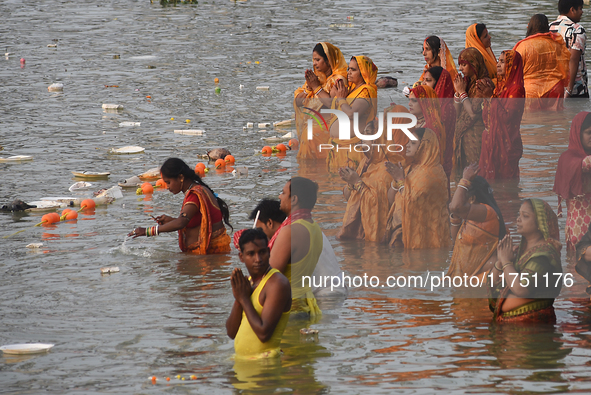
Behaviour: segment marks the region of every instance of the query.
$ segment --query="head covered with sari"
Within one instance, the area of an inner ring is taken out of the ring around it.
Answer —
[[[571,124],[568,149],[560,157],[558,163],[553,190],[559,197],[559,202],[563,199],[569,199],[583,194],[583,183],[582,162],[587,155],[581,141],[581,133],[584,128],[591,126],[591,113],[583,111],[578,113],[573,120]]]
[[[439,149],[442,156],[445,151],[446,139],[444,126],[441,120],[441,109],[438,96],[434,90],[428,85],[420,85],[410,90],[416,97],[422,110],[425,121],[425,126],[433,131],[437,135],[439,143]]]
[[[375,83],[377,78],[378,68],[369,57],[365,56],[354,56],[359,68],[361,74],[366,84],[370,86],[371,89],[375,92],[377,92],[377,87]]]
[[[346,81],[347,75],[347,70],[348,66],[342,53],[339,48],[327,42],[320,42],[328,59],[328,62],[330,66],[332,71],[332,75],[337,75],[342,76]],[[314,68],[314,72],[317,76],[319,80],[321,85],[325,86],[324,85],[328,77],[331,77],[327,75]]]
[[[535,214],[536,222],[538,229],[542,234],[545,241],[555,250],[558,255],[558,260],[560,263],[560,251],[562,247],[560,240],[558,221],[558,217],[547,202],[537,198],[531,198],[526,200],[530,203],[533,208]]]
[[[465,44],[466,48],[472,47],[477,49],[482,55],[487,69],[489,74],[488,76],[492,79],[496,79],[496,68],[497,60],[491,48],[485,48],[477,32],[477,24],[475,23],[468,28],[466,32],[466,40]]]
[[[497,85],[494,92],[496,97],[503,98],[524,98],[525,94],[523,68],[523,61],[520,53],[514,50],[508,50],[501,53],[505,55],[505,65],[506,69],[504,77],[498,77]]]
[[[438,56],[440,60],[441,67],[447,71],[451,75],[452,79],[457,75],[457,71],[453,57],[448,47],[443,39],[439,37],[435,36],[428,36],[424,41],[431,49],[433,52],[438,51]],[[425,71],[426,71],[433,66],[428,63],[425,67]],[[439,43],[438,48],[434,43],[435,39]],[[421,81],[423,78],[421,75]]]
[[[437,95],[440,99],[449,99],[453,98],[455,93],[452,78],[449,72],[444,68],[436,66],[431,68],[427,70],[432,76],[436,80],[436,84],[434,90]]]
[[[465,77],[468,83],[474,82],[479,79],[486,78],[490,76],[488,69],[485,63],[485,60],[480,51],[473,47],[469,47],[460,52],[458,59],[458,64],[467,64],[471,69],[474,75],[469,79]],[[496,69],[496,62],[495,64],[495,71]]]

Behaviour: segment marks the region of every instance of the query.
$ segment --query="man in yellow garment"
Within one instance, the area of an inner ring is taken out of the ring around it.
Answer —
[[[277,237],[273,246],[270,259],[270,265],[284,274],[290,280],[292,297],[292,312],[304,312],[312,316],[320,315],[321,311],[318,306],[309,281],[303,282],[303,276],[312,277],[323,248],[323,235],[319,226],[312,218],[311,212],[315,205],[317,199],[318,185],[311,180],[301,177],[294,177],[286,183],[279,197],[280,203],[280,208],[288,217],[277,232]]]
[[[289,318],[289,312],[291,308],[291,292],[287,278],[280,272],[269,265],[269,252],[267,235],[260,229],[250,229],[243,232],[239,240],[240,251],[239,256],[241,261],[245,264],[250,275],[247,279],[239,268],[234,269],[231,276],[232,290],[235,300],[232,310],[226,324],[227,333],[230,338],[235,339],[234,345],[237,358],[255,359],[272,357],[276,357],[280,355],[279,345]]]

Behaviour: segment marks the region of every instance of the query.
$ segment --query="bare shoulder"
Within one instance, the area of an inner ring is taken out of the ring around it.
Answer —
[[[285,275],[280,272],[276,272],[267,280],[267,284],[272,286],[273,287],[290,287],[290,285],[289,281]]]

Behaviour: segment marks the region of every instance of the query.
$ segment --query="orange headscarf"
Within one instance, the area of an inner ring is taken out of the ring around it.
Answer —
[[[485,63],[490,77],[494,82],[497,76],[496,68],[497,60],[491,48],[485,48],[480,39],[477,33],[476,28],[477,24],[473,24],[467,29],[466,33],[466,37],[465,48],[475,47],[481,53],[484,58]]]
[[[441,109],[438,97],[435,91],[429,85],[420,85],[410,90],[417,98],[425,119],[425,127],[434,131],[438,138],[440,152],[442,156],[442,164],[443,162],[443,154],[445,153],[446,141],[446,132],[441,120]]]
[[[452,81],[454,80],[458,73],[455,64],[454,59],[445,42],[443,39],[439,37],[440,43],[440,47],[438,55],[440,59],[441,67],[446,70],[447,70],[451,77]],[[424,66],[424,70],[419,80],[423,81],[424,77],[424,73],[430,68],[434,66],[429,64],[428,64]],[[428,37],[424,40],[424,44],[425,43]]]
[[[494,96],[500,98],[525,98],[523,64],[521,55],[516,50],[508,50],[502,52],[505,56],[505,62],[506,68],[505,77],[499,78],[494,92]]]
[[[329,93],[337,79],[341,78],[347,81],[347,70],[348,66],[343,55],[339,48],[327,42],[320,42],[328,59],[329,64],[333,73],[328,76],[324,73],[314,68],[314,72],[318,78],[320,83],[325,91]],[[299,95],[302,92],[306,92],[308,98],[314,97],[313,90],[308,87],[306,82],[302,87],[298,88],[294,93],[294,97]]]

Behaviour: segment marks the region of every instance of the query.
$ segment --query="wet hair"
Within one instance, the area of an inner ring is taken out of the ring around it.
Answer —
[[[303,177],[292,177],[290,184],[290,194],[297,196],[300,208],[308,209],[312,210],[315,205],[317,200],[318,184],[311,180]]]
[[[412,131],[413,135],[414,135],[420,140],[422,140],[425,132],[426,128],[414,128]]]
[[[434,58],[435,56],[436,58],[439,54],[441,46],[440,42],[440,38],[436,36],[428,36],[425,41],[428,45],[431,50],[432,50]]]
[[[435,66],[430,68],[426,71],[433,77],[435,81],[435,85],[437,85],[437,83],[440,77],[443,70],[443,68],[439,66]]]
[[[252,242],[256,240],[263,240],[265,243],[265,245],[268,245],[268,237],[260,227],[255,229],[246,229],[241,235],[238,241],[240,251],[242,251],[245,244]]]
[[[581,132],[591,127],[591,113],[587,114],[581,126]]]
[[[323,58],[327,65],[330,65],[329,62],[328,58],[321,43],[319,43],[314,47],[313,52],[315,52]]]
[[[233,229],[229,222],[229,209],[226,203],[214,193],[214,191],[206,184],[202,180],[184,161],[178,158],[168,158],[162,165],[160,170],[162,175],[168,178],[179,178],[181,174],[186,178],[190,179],[209,190],[216,199],[221,211],[224,223]]]
[[[485,204],[490,206],[496,213],[498,218],[499,224],[499,233],[498,237],[500,241],[507,233],[504,221],[502,214],[494,197],[492,189],[486,179],[480,176],[475,176],[471,182],[471,186],[469,190],[469,195],[474,196],[477,203]]]
[[[259,203],[250,214],[249,219],[254,220],[258,211],[260,212],[258,219],[262,222],[266,222],[270,219],[276,222],[281,223],[285,220],[286,216],[284,212],[280,210],[280,201],[273,199],[262,199]]]
[[[484,29],[486,29],[486,25],[482,23],[478,23],[476,26],[476,32],[478,36],[478,37],[480,40],[483,33]]]
[[[578,8],[583,7],[583,0],[559,0],[558,3],[558,10],[561,15],[567,15],[569,12],[571,8],[580,9]]]
[[[549,22],[547,17],[543,14],[534,14],[531,18],[528,24],[526,33],[526,37],[536,34],[541,33],[545,33],[549,32]]]

